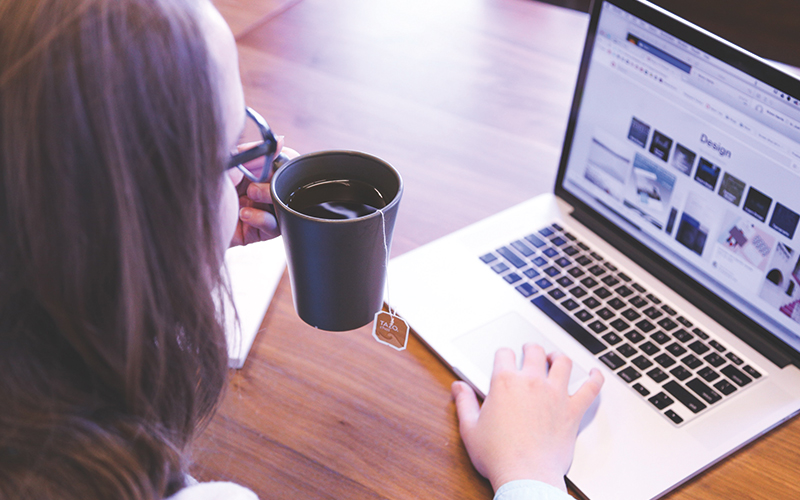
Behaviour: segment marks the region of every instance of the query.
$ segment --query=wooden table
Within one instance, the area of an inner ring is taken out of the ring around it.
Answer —
[[[353,149],[371,152],[394,164],[404,175],[406,189],[395,231],[393,255],[400,254],[549,189],[553,184],[588,18],[584,14],[528,0],[218,0],[237,35],[247,103],[263,114],[277,133],[287,135],[286,144],[302,152],[329,149]],[[306,326],[294,313],[288,279],[284,275],[244,369],[233,373],[223,405],[195,445],[192,472],[201,480],[232,480],[252,488],[261,498],[426,498],[489,499],[493,491],[471,466],[460,439],[449,387],[455,376],[413,336],[403,353],[375,343],[368,328],[346,333],[325,333]],[[671,499],[800,498],[800,421],[794,419],[667,496]]]

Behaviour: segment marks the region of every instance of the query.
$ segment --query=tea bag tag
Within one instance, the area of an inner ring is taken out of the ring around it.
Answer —
[[[396,315],[386,311],[380,311],[376,313],[373,325],[373,337],[380,343],[391,347],[399,351],[405,350],[407,346],[409,328],[407,322],[402,318]]]

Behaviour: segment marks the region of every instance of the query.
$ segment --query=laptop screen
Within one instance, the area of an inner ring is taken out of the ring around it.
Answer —
[[[617,0],[596,5],[592,23],[561,166],[558,189],[567,192],[796,350],[800,350],[800,119],[800,88],[795,81],[731,45],[637,2]]]

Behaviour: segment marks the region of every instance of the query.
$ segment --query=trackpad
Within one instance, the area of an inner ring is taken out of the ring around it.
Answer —
[[[552,341],[545,336],[533,325],[517,313],[512,312],[481,327],[459,337],[454,342],[473,364],[489,377],[492,373],[495,353],[500,347],[508,347],[515,351],[518,367],[522,362],[522,346],[526,343],[532,342],[541,345],[547,353],[561,350]],[[578,389],[588,377],[588,372],[573,361],[573,366],[568,391],[571,396]]]

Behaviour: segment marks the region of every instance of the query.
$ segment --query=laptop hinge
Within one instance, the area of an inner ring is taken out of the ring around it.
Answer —
[[[614,242],[615,247],[687,300],[694,304],[705,313],[779,367],[782,368],[791,363],[800,368],[800,354],[742,313],[738,311],[660,257],[656,255],[617,227],[611,227],[599,217],[588,210],[576,206],[571,215],[576,219],[605,240]]]

